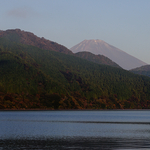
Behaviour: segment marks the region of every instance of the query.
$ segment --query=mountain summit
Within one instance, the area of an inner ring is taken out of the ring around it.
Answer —
[[[72,51],[71,51],[64,46],[52,41],[48,40],[43,37],[41,38],[37,36],[30,32],[25,31],[18,29],[8,29],[10,30],[2,31],[0,29],[0,37],[4,38],[12,42],[22,43],[22,44],[35,46],[36,47],[47,50],[50,50],[63,53],[73,55]]]
[[[85,40],[80,43],[72,47],[73,48],[69,49],[75,53],[83,51],[87,51],[92,53],[97,54],[103,55],[109,58],[113,61],[115,62],[123,68],[127,70],[128,70],[139,67],[145,65],[146,65],[146,63],[134,57],[119,49],[101,40]]]

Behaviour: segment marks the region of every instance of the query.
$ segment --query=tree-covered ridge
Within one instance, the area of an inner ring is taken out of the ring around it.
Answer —
[[[140,67],[130,70],[131,72],[142,75],[149,76],[150,78],[150,65],[147,65]]]
[[[90,52],[83,51],[85,52],[81,52],[75,53],[76,56],[81,58],[86,59],[93,62],[100,64],[110,65],[110,66],[122,68],[120,66],[108,58],[102,55],[97,55],[93,54]]]
[[[150,108],[150,78],[142,76],[136,75],[132,73],[119,68],[104,65],[100,65],[77,57],[72,55],[68,55],[61,53],[53,51],[45,50],[32,46],[20,44],[1,38],[0,39],[0,109],[18,109],[22,108],[29,109],[35,108],[44,109],[112,109],[119,108],[117,109],[132,108]]]
[[[103,64],[112,66],[116,67],[120,67],[120,66],[113,62],[108,58],[104,56],[100,55],[95,55],[91,53],[87,52],[83,52],[75,54],[71,51],[65,47],[55,42],[47,40],[46,39],[42,37],[42,38],[37,37],[37,36],[30,32],[26,32],[19,29],[11,29],[13,30],[8,30],[0,32],[0,37],[4,38],[10,42],[14,42],[22,44],[34,46],[43,49],[48,50],[55,51],[71,55],[75,55],[75,56],[83,58],[88,60],[99,64]]]
[[[64,46],[56,43],[57,42],[49,41],[51,40],[46,40],[46,39],[42,37],[43,38],[38,37],[32,33],[30,32],[21,31],[20,29],[13,29],[15,30],[11,29],[13,30],[8,30],[0,32],[0,37],[2,37],[12,42],[16,42],[21,43],[27,45],[31,45],[42,49],[51,50],[63,53],[72,55],[73,54],[72,51],[71,51]]]

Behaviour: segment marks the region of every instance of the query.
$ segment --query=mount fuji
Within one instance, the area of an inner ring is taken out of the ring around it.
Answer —
[[[85,51],[90,52],[94,54],[99,55],[97,54],[103,55],[107,57],[116,63],[123,68],[123,69],[128,70],[139,67],[144,65],[148,65],[146,63],[127,53],[107,43],[101,40],[85,40],[80,43],[76,45],[69,49],[75,53]]]

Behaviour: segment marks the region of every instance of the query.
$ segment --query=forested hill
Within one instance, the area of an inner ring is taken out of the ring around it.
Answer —
[[[150,65],[147,65],[140,67],[130,70],[131,72],[142,75],[149,76],[150,78]]]
[[[92,62],[99,63],[97,64],[102,64],[109,65],[113,67],[117,67],[122,68],[120,66],[108,58],[102,55],[97,55],[93,54],[90,52],[89,52],[83,51],[85,52],[81,52],[75,53],[75,56],[88,60]]]
[[[19,29],[10,29],[12,30],[8,30],[0,32],[0,37],[2,37],[6,39],[11,41],[12,42],[22,43],[22,44],[35,46],[42,49],[51,50],[67,54],[73,54],[72,51],[71,51],[64,46],[56,43],[57,42],[49,41],[51,40],[46,40],[46,39],[42,37],[43,38],[38,37],[32,33],[30,32],[23,31]]]
[[[105,65],[101,65],[76,57],[72,55],[67,55],[63,53],[41,49],[37,47],[33,46],[10,42],[10,39],[4,38],[0,38],[0,109],[113,109],[146,108],[150,108],[150,77],[140,76],[132,73],[119,68],[109,66]]]
[[[81,53],[75,54],[64,46],[52,41],[47,40],[44,38],[37,37],[37,36],[30,32],[23,31],[19,29],[10,29],[12,30],[8,30],[0,32],[0,37],[2,37],[10,41],[10,42],[14,42],[23,44],[27,45],[31,45],[42,49],[55,51],[71,55],[74,55],[78,57],[81,57],[88,60],[93,62],[112,66],[117,67],[118,67],[118,65],[111,61],[109,58],[102,56],[99,55],[97,56],[91,53],[86,53],[86,58],[85,56],[85,52],[83,57],[83,53]]]

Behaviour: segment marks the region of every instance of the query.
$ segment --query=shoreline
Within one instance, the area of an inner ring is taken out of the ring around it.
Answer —
[[[150,111],[150,109],[0,109],[0,111],[140,111],[138,110],[143,111]]]

